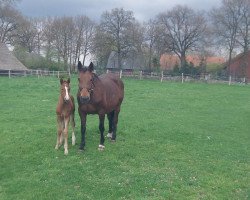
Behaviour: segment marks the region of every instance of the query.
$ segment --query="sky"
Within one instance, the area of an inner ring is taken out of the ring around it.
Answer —
[[[105,11],[109,11],[114,8],[122,8],[133,11],[136,19],[142,22],[154,17],[160,13],[168,10],[172,8],[176,5],[186,5],[196,10],[203,10],[207,11],[213,7],[219,7],[221,0],[19,0],[17,6],[24,16],[31,17],[61,16],[68,16],[85,15],[94,20],[97,21],[100,19],[101,14]]]

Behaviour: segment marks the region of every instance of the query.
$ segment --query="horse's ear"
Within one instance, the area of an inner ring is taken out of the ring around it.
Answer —
[[[69,77],[67,81],[69,85],[70,82],[70,78]]]
[[[83,67],[81,61],[78,61],[78,71],[82,71],[81,70]]]
[[[88,68],[88,71],[93,72],[94,68],[94,66],[92,62],[91,62]]]
[[[62,77],[61,79],[60,77],[60,83],[62,86],[63,81]]]

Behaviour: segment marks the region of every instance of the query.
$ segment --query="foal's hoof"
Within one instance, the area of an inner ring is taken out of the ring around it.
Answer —
[[[98,147],[99,152],[100,151],[103,151],[105,148],[105,146],[100,144]]]
[[[68,150],[65,150],[64,153],[64,155],[68,155]]]
[[[117,141],[115,139],[111,139],[111,142],[114,143]]]
[[[55,150],[58,150],[59,148],[57,144],[55,147]]]

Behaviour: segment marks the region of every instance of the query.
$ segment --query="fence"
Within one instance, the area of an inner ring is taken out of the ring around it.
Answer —
[[[179,75],[173,75],[162,72],[155,72],[139,71],[107,70],[105,71],[101,70],[97,70],[96,72],[97,74],[108,73],[112,73],[116,74],[121,78],[123,77],[137,79],[145,79],[158,80],[162,82],[165,81],[171,81],[184,83],[187,82],[194,82],[217,83],[222,83],[231,85],[234,84],[247,84],[250,80],[244,77],[221,76],[215,76],[208,74],[202,75],[198,75],[182,74],[178,76]],[[37,70],[26,70],[22,71],[14,70],[0,70],[0,76],[8,76],[9,78],[13,77],[22,76],[36,76],[39,78],[45,76],[53,76],[58,78],[61,76],[68,75],[66,76],[71,76],[70,72],[64,71],[59,71]]]
[[[22,76],[37,76],[39,79],[39,77],[48,76],[54,76],[60,78],[58,77],[65,75],[69,75],[70,77],[70,73],[66,71],[56,71],[40,70],[0,70],[0,76],[8,76],[9,78],[13,77]]]

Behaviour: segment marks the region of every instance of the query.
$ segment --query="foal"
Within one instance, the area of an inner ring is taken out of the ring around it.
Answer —
[[[57,149],[62,145],[63,139],[63,132],[64,134],[64,154],[67,155],[68,153],[68,126],[70,121],[71,121],[72,131],[73,129],[72,136],[72,145],[75,145],[75,137],[74,130],[75,126],[74,115],[75,110],[74,99],[69,93],[70,91],[70,78],[66,81],[61,78],[60,81],[61,86],[60,89],[60,95],[58,101],[56,110],[57,118],[57,131],[58,129],[57,138],[57,142],[55,148],[56,149]]]

